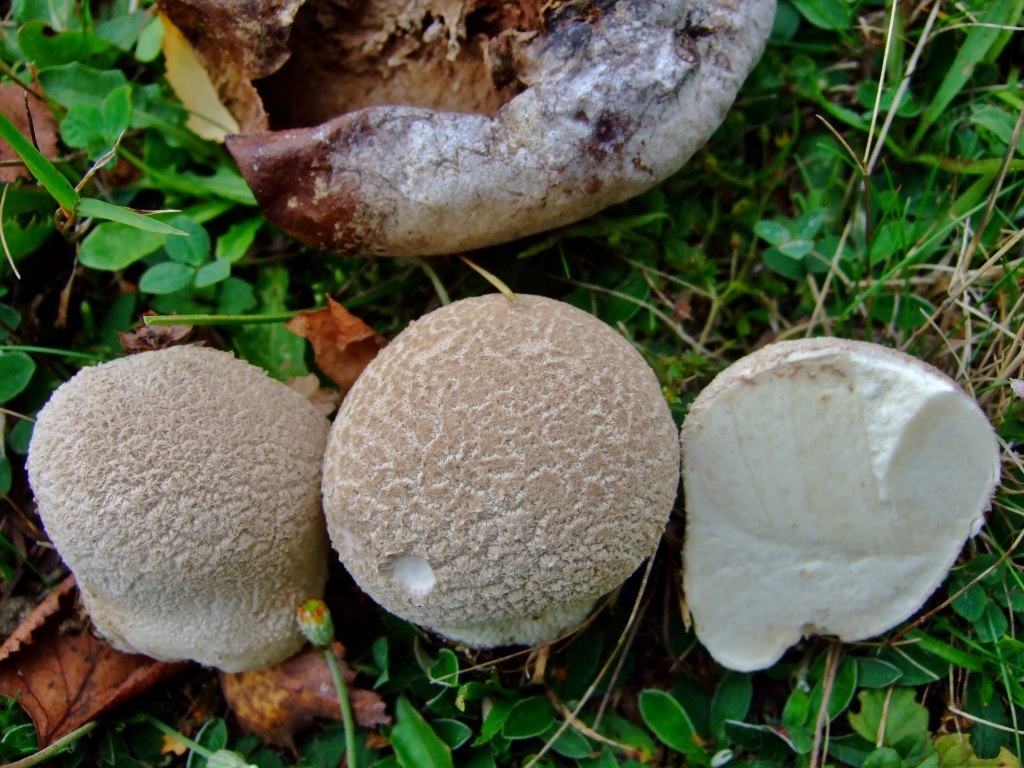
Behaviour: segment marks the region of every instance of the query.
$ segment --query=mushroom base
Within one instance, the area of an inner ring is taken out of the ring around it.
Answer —
[[[499,621],[434,626],[433,630],[451,640],[476,648],[491,648],[509,645],[538,645],[551,642],[567,631],[580,625],[589,614],[594,604],[593,599],[578,603],[556,607],[529,617],[512,617]]]

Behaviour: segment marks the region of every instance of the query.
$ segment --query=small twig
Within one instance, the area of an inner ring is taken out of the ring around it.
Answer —
[[[822,746],[823,738],[827,741],[826,733],[829,726],[828,708],[833,690],[842,650],[841,644],[833,641],[829,648],[822,685],[822,694],[821,703],[818,710],[808,768],[818,768],[823,752]]]

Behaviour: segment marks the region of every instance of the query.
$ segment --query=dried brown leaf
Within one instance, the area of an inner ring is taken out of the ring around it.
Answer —
[[[31,141],[34,137],[35,143],[41,154],[53,159],[58,155],[57,138],[57,125],[49,109],[43,101],[28,93],[19,85],[9,83],[0,85],[0,110],[15,126],[24,135]],[[22,165],[14,165],[0,168],[0,183],[11,183],[20,178],[30,178],[32,174]],[[16,161],[20,158],[5,141],[0,140],[0,161]],[[28,110],[31,114],[31,129],[26,111],[26,96]]]
[[[143,325],[132,332],[117,332],[124,351],[131,354],[141,352],[163,349],[182,343],[191,334],[193,327],[189,325],[150,326]],[[154,315],[154,312],[148,312],[144,315]]]
[[[33,721],[41,748],[93,719],[101,713],[123,703],[185,667],[182,663],[159,662],[145,656],[124,654],[90,633],[78,619],[75,609],[75,583],[73,577],[67,577],[25,620],[22,625],[0,647],[0,695],[19,698],[19,702]]]
[[[299,313],[285,325],[288,329],[310,342],[313,347],[318,368],[336,384],[343,393],[348,391],[361,373],[381,348],[387,344],[387,340],[337,302],[328,297],[328,306],[320,310]]]
[[[294,747],[293,736],[313,723],[316,718],[340,719],[340,707],[329,668],[321,651],[311,648],[280,664],[241,673],[220,673],[221,685],[225,698],[240,724],[244,729],[277,746]],[[382,699],[376,692],[350,687],[356,675],[343,661],[344,647],[335,641],[333,649],[342,666],[342,674],[347,686],[355,720],[366,729],[391,724]]]

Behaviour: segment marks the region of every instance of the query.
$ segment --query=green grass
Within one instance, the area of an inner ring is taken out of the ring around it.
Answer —
[[[722,128],[685,169],[642,197],[564,229],[472,254],[473,260],[519,292],[534,292],[570,301],[618,328],[641,350],[658,374],[677,421],[717,371],[769,340],[829,334],[898,347],[945,370],[979,400],[1003,441],[1003,481],[988,523],[917,618],[884,637],[850,645],[809,638],[768,671],[743,675],[717,667],[687,628],[677,570],[684,512],[678,503],[658,556],[569,641],[505,657],[450,648],[365,605],[341,573],[331,581],[334,616],[357,611],[363,624],[337,623],[360,686],[376,688],[394,719],[389,745],[357,733],[360,765],[565,766],[667,765],[904,768],[974,765],[1018,765],[1024,726],[1024,556],[1024,468],[1016,448],[1024,439],[1024,399],[1014,397],[1009,380],[1024,377],[1024,101],[1024,0],[914,1],[781,0],[773,39]],[[146,311],[222,316],[207,337],[283,378],[314,369],[304,342],[263,317],[319,306],[330,293],[386,336],[443,302],[493,290],[481,276],[457,258],[365,261],[319,253],[294,243],[265,223],[223,148],[197,139],[184,128],[185,113],[165,84],[150,8],[119,0],[85,8],[62,0],[20,0],[2,23],[0,78],[44,94],[62,142],[55,163],[29,153],[35,178],[7,186],[2,205],[5,256],[0,261],[0,410],[5,439],[0,457],[0,588],[4,602],[37,600],[62,575],[38,525],[22,468],[33,416],[56,386],[83,364],[119,355],[119,337]],[[322,721],[300,734],[294,752],[266,747],[238,729],[223,704],[215,674],[192,669],[110,715],[50,763],[59,766],[201,766],[203,756],[165,754],[158,722],[169,724],[210,751],[232,748],[260,767],[338,765],[346,741],[339,722]],[[34,733],[19,706],[0,701],[0,762],[34,753]],[[969,749],[950,737],[969,733]]]

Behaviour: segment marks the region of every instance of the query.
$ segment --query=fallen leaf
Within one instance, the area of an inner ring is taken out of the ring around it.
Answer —
[[[125,702],[187,666],[183,663],[158,662],[146,656],[125,654],[116,650],[81,625],[75,609],[75,581],[69,576],[43,600],[16,631],[0,647],[0,695],[17,698],[34,723],[40,749],[108,710]]]
[[[149,326],[144,325],[131,332],[117,332],[124,352],[135,353],[168,348],[184,341],[192,331],[192,325]],[[148,312],[144,315],[154,315],[154,312]]]
[[[329,668],[321,650],[311,648],[277,665],[239,673],[220,673],[220,680],[225,699],[243,728],[271,744],[292,748],[294,735],[312,724],[316,718],[340,719],[340,707]],[[385,711],[384,702],[376,692],[351,687],[356,675],[343,661],[344,647],[336,641],[332,647],[342,666],[342,674],[347,686],[354,718],[359,725],[371,729],[391,722]]]
[[[201,138],[222,143],[226,135],[240,132],[239,124],[223,104],[213,83],[194,49],[182,33],[164,14],[159,14],[164,30],[163,48],[166,70],[166,79],[189,113],[185,126]]]
[[[299,313],[285,324],[288,329],[311,343],[314,351],[317,365],[324,374],[337,384],[342,393],[347,392],[361,373],[382,347],[387,344],[387,340],[337,302],[328,297],[328,305],[320,310]]]
[[[0,110],[15,126],[24,135],[33,141],[41,153],[51,159],[58,155],[57,140],[57,127],[51,112],[43,101],[30,94],[18,85],[9,83],[0,86]],[[20,178],[30,178],[32,174],[22,165],[14,165],[0,168],[0,183],[11,183]],[[19,157],[4,140],[0,140],[0,161],[18,161]],[[26,110],[31,114],[31,129]]]

